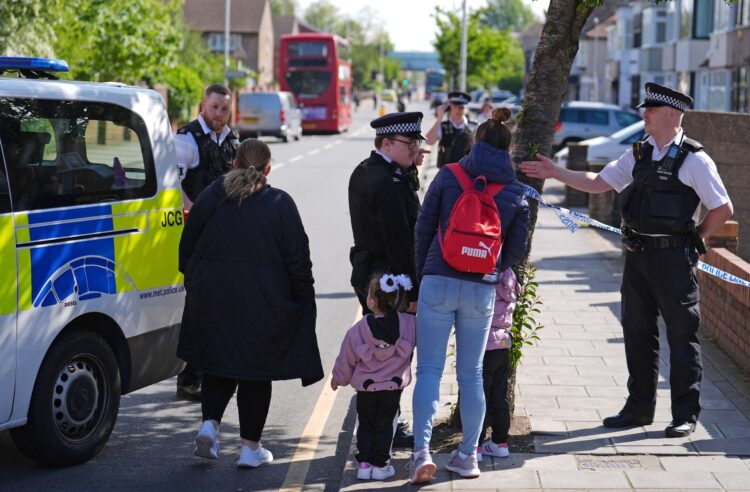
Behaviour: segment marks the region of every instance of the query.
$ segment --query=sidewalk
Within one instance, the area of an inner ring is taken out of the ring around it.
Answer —
[[[655,421],[651,426],[609,430],[600,424],[603,417],[617,413],[625,402],[627,375],[621,329],[619,322],[622,258],[616,236],[583,227],[571,235],[551,210],[541,207],[535,231],[531,258],[536,267],[543,305],[541,339],[535,346],[525,348],[523,363],[518,369],[515,414],[529,417],[535,444],[535,454],[514,454],[505,459],[486,457],[481,465],[482,475],[477,479],[464,479],[443,469],[448,455],[432,455],[439,468],[434,480],[421,490],[684,490],[750,490],[750,383],[708,339],[703,341],[704,378],[700,422],[690,438],[665,438],[664,429],[671,419],[668,378],[669,366],[668,346],[662,332],[660,376]],[[398,452],[392,460],[398,474],[386,482],[356,480],[354,459],[349,458],[341,484],[342,490],[384,489],[418,489],[408,484],[404,466],[410,453]],[[449,359],[441,388],[440,412],[448,412],[445,402],[456,402],[455,375]],[[411,422],[411,384],[402,395],[402,411]],[[553,203],[562,199],[563,187],[549,187],[544,197]]]

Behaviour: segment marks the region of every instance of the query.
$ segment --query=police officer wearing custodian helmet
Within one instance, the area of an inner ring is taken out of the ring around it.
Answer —
[[[538,156],[538,161],[521,162],[521,171],[534,178],[554,178],[583,191],[595,194],[613,189],[621,193],[623,242],[627,250],[622,285],[621,317],[629,378],[627,403],[618,414],[604,419],[605,427],[622,427],[651,424],[654,418],[659,364],[659,338],[657,319],[660,314],[664,318],[670,353],[670,374],[672,422],[664,429],[667,437],[684,437],[693,433],[701,409],[699,401],[702,372],[701,354],[697,333],[700,322],[698,287],[695,269],[700,254],[706,252],[702,240],[718,229],[733,213],[732,205],[713,160],[706,154],[701,144],[687,137],[681,127],[683,114],[693,102],[691,97],[655,83],[647,83],[645,101],[639,106],[644,108],[645,131],[649,135],[597,174],[560,168],[544,156]],[[696,227],[695,220],[701,203],[709,211]]]
[[[435,142],[439,142],[437,162],[438,167],[448,164],[457,162],[470,152],[473,141],[473,133],[477,125],[474,121],[469,120],[466,115],[466,106],[471,100],[470,96],[463,92],[449,92],[447,104],[439,106],[436,111],[437,119],[426,135],[426,144],[432,146]],[[443,116],[448,108],[450,108],[450,114],[448,119],[444,121]]]
[[[174,138],[178,164],[187,209],[203,190],[216,179],[230,170],[239,144],[239,139],[236,133],[227,126],[231,112],[232,94],[230,90],[222,85],[214,84],[206,87],[201,104],[201,111],[197,118],[178,130]],[[189,364],[177,379],[177,392],[179,396],[193,400],[200,400],[202,374]]]

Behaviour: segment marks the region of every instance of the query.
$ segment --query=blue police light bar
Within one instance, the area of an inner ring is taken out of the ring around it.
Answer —
[[[58,59],[27,57],[0,57],[0,70],[40,70],[56,72],[69,72],[69,67],[66,61]]]

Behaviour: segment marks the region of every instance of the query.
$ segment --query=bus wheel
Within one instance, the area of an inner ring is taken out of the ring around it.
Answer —
[[[12,438],[23,454],[32,459],[45,464],[63,466],[83,463],[95,455],[105,444],[114,427],[119,409],[121,386],[120,375],[115,354],[107,343],[99,336],[89,332],[81,331],[66,335],[54,343],[47,354],[38,373],[29,408],[27,425],[11,430]]]

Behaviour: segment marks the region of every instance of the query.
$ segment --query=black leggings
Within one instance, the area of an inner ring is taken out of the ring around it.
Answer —
[[[497,444],[507,442],[511,418],[507,395],[510,349],[486,350],[483,362],[483,374],[484,388],[487,410],[483,427],[479,442],[484,441],[488,425],[492,427],[491,440]]]
[[[220,423],[225,410],[236,389],[237,389],[237,401],[240,425],[240,438],[256,442],[260,441],[270,405],[272,389],[271,381],[255,381],[230,379],[204,373],[203,378],[201,403],[203,420],[215,420]]]

